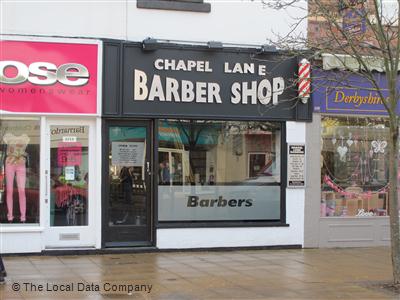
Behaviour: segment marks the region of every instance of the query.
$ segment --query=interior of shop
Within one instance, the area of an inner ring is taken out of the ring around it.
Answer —
[[[159,128],[159,147],[158,156],[159,170],[158,179],[159,185],[219,185],[249,183],[280,182],[280,137],[279,124],[260,122],[216,121],[182,120],[161,120]]]

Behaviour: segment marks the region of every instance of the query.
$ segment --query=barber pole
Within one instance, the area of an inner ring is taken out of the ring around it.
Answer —
[[[302,101],[303,103],[307,103],[307,102],[310,97],[311,84],[310,73],[310,63],[307,59],[303,58],[300,62],[299,65],[299,69],[298,74],[299,78],[298,85],[298,91],[299,97]]]

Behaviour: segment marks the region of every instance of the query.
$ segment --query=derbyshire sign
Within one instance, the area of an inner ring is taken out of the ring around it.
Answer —
[[[341,72],[325,71],[314,71],[314,76],[312,92],[312,97],[314,108],[314,112],[324,113],[345,114],[372,115],[388,115],[383,102],[389,95],[387,87],[386,78],[384,74],[378,74],[376,78],[379,85],[379,91],[369,82],[360,76],[354,75],[347,75]],[[399,105],[396,113],[400,112]]]

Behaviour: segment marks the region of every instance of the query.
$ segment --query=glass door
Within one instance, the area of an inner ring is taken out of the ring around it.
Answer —
[[[150,162],[150,122],[131,122],[127,123],[109,123],[106,127],[107,137],[105,150],[108,155],[104,166],[105,172],[105,182],[106,191],[103,201],[104,218],[103,223],[103,245],[107,247],[138,246],[151,245],[151,190],[150,177],[151,173]]]
[[[93,222],[94,222],[92,214],[93,208],[93,188],[90,178],[94,177],[93,170],[93,125],[89,122],[84,122],[80,121],[78,126],[75,122],[69,122],[58,120],[49,120],[47,127],[48,153],[47,167],[45,171],[46,180],[45,203],[48,216],[46,234],[46,247],[64,247],[95,246]]]

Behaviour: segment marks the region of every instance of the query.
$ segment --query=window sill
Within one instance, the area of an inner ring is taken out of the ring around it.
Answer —
[[[156,229],[166,229],[199,228],[219,228],[240,227],[244,228],[259,227],[289,227],[290,225],[285,223],[277,222],[260,221],[248,222],[241,222],[239,221],[235,222],[211,221],[209,222],[161,222],[156,225]]]
[[[329,219],[336,220],[340,219],[347,220],[356,220],[373,219],[389,219],[389,216],[329,216],[325,217],[320,217],[321,220],[331,220]]]
[[[22,233],[27,232],[25,233],[34,232],[42,232],[44,231],[44,227],[40,227],[37,223],[37,225],[33,224],[0,224],[0,233]]]
[[[137,8],[151,9],[172,10],[180,11],[199,12],[208,13],[211,11],[211,7],[210,3],[206,3],[191,1],[179,1],[157,0],[137,0]]]

